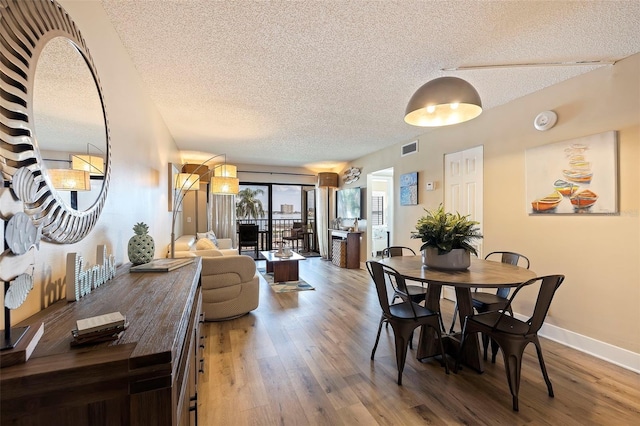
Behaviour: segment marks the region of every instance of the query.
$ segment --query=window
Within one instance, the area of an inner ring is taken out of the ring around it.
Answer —
[[[371,222],[372,226],[380,225],[384,224],[384,196],[372,196],[371,200],[372,204],[372,215]]]

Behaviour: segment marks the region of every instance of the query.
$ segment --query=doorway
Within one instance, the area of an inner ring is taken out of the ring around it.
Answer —
[[[371,189],[368,191],[367,214],[369,219],[367,222],[367,258],[373,258],[380,257],[382,250],[387,247],[393,244],[394,237],[393,220],[393,186],[394,168],[389,168],[367,174],[367,187]]]

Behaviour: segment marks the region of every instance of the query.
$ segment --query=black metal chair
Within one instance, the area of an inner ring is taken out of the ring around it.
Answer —
[[[416,303],[419,303],[425,300],[427,296],[428,288],[423,285],[409,285],[408,283],[407,287],[408,293],[412,301]],[[382,252],[382,258],[410,255],[415,256],[416,254],[414,250],[408,247],[400,246],[391,246],[386,248]],[[392,301],[392,304],[399,296],[398,294],[394,294]]]
[[[255,251],[255,259],[259,258],[258,257],[258,253],[259,243],[258,244],[259,229],[258,225],[254,224],[239,224],[239,238],[238,249],[240,254],[243,247],[253,247]]]
[[[421,282],[420,285],[407,284],[407,288],[409,296],[413,302],[420,303],[426,300],[428,293],[428,288],[424,285],[425,283]],[[401,256],[416,256],[415,251],[409,247],[401,246],[392,246],[385,248],[382,252],[382,258]],[[398,293],[393,295],[392,304],[399,297]],[[441,321],[442,332],[446,331],[444,325]],[[412,342],[410,342],[410,346],[412,349]]]
[[[390,246],[382,250],[382,258],[397,256],[411,255],[415,256],[416,254],[414,250],[409,247],[401,246]]]
[[[480,332],[488,336],[499,345],[503,354],[506,374],[512,396],[513,411],[518,411],[518,395],[520,383],[522,356],[525,348],[530,342],[535,345],[540,366],[550,398],[554,396],[552,385],[547,373],[537,333],[543,324],[554,295],[564,279],[564,275],[551,275],[533,279],[519,285],[509,300],[507,306],[501,310],[491,311],[470,315],[465,318],[463,327],[461,345],[455,368],[458,372],[463,348],[469,334]],[[539,286],[538,296],[531,317],[526,321],[519,320],[507,314],[513,301],[522,288],[530,286],[535,284]]]
[[[295,243],[295,250],[298,251],[299,249],[299,242],[304,240],[304,226],[302,222],[294,222],[292,228],[283,231],[283,235],[282,240],[285,241],[290,241],[291,243]]]
[[[375,261],[366,261],[367,268],[374,282],[382,312],[383,320],[391,324],[395,339],[396,359],[398,371],[397,385],[402,385],[402,374],[405,364],[408,347],[415,329],[421,326],[428,326],[435,330],[439,341],[442,360],[447,374],[450,374],[442,341],[440,327],[441,320],[439,312],[434,312],[412,301],[407,292],[407,288],[404,278],[394,269]],[[389,302],[387,283],[392,287],[393,292],[399,294],[402,299],[401,303],[393,304]],[[371,355],[372,361],[379,342],[383,321],[381,320],[379,325],[375,342]]]
[[[497,289],[496,293],[491,293],[475,291],[472,295],[472,302],[475,310],[480,313],[505,309],[508,305],[509,300],[508,297],[511,289],[507,287]],[[504,251],[495,251],[485,255],[485,260],[491,260],[500,256],[500,262],[508,264],[517,265],[522,262],[523,267],[530,268],[530,260],[525,256],[516,252]],[[487,336],[482,335],[483,349],[483,359],[487,360],[488,347],[490,340]],[[458,309],[457,303],[454,309],[453,321],[450,330],[450,334],[452,333],[455,325]],[[497,352],[497,346],[492,343],[492,363],[495,363]],[[507,310],[512,314],[510,306]]]

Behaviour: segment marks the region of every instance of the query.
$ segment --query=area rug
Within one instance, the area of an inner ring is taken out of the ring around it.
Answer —
[[[274,283],[273,280],[273,273],[267,273],[265,268],[258,268],[258,270],[267,282],[272,289],[277,293],[293,292],[298,291],[315,290],[315,288],[303,280],[293,281]]]

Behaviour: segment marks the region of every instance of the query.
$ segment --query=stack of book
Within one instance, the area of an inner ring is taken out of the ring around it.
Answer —
[[[119,312],[114,312],[106,314],[79,320],[76,323],[76,329],[71,331],[73,338],[70,345],[75,346],[102,342],[116,340],[119,336],[127,327],[126,317]]]

